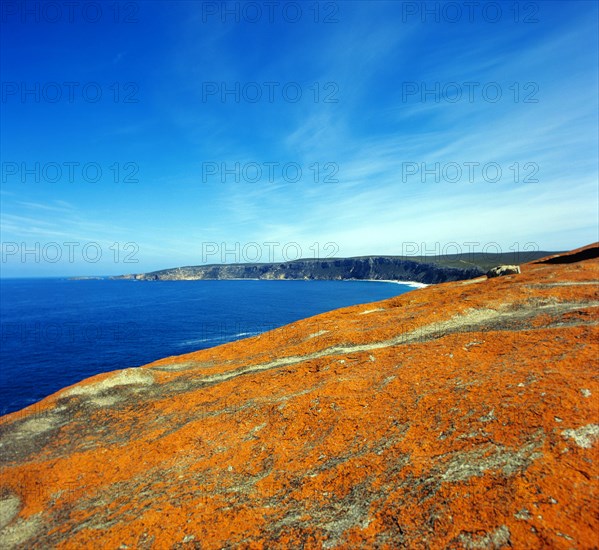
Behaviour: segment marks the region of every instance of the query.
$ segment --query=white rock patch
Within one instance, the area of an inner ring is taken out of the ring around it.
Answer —
[[[81,395],[86,395],[93,396],[103,391],[114,387],[130,385],[143,386],[152,385],[154,382],[154,375],[146,369],[130,368],[122,371],[99,382],[84,386],[77,386],[65,392],[64,396]]]
[[[574,440],[577,445],[582,448],[591,448],[595,442],[599,439],[599,425],[595,424],[591,424],[575,429],[568,429],[561,432],[563,436]]]
[[[2,529],[11,522],[18,513],[20,506],[20,499],[15,495],[10,495],[0,500],[0,529]]]

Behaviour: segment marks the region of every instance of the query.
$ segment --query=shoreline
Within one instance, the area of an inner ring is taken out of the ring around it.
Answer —
[[[353,278],[349,279],[282,279],[248,278],[228,278],[226,279],[188,279],[191,280],[224,280],[245,281],[249,280],[254,281],[310,281],[308,282],[317,281],[348,282],[371,282],[388,283],[399,284],[407,286],[412,286],[416,288],[423,288],[431,285],[414,281],[410,281],[374,279],[357,279]]]
[[[424,288],[432,285],[413,281],[392,280],[382,279],[357,279],[353,278],[349,279],[299,279],[257,278],[226,278],[216,279],[203,278],[199,279],[160,279],[156,280],[132,279],[111,279],[114,280],[121,280],[151,282],[172,282],[179,281],[183,282],[204,281],[307,281],[305,282],[318,281],[345,282],[373,282],[398,284],[408,286],[415,288]]]
[[[415,288],[424,288],[432,285],[429,284],[412,281],[389,280],[367,279],[344,279],[347,281],[356,281],[373,282],[377,282],[390,283],[399,284],[407,286],[411,286]]]

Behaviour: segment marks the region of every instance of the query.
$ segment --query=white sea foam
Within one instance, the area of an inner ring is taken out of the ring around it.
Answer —
[[[223,335],[208,338],[204,338],[188,340],[179,343],[178,346],[181,347],[189,345],[195,345],[199,344],[216,342],[225,343],[237,339],[248,336],[255,336],[260,334],[265,331],[252,331],[250,332],[243,332],[230,335],[221,334]]]
[[[388,280],[372,279],[346,279],[346,281],[353,282],[372,282],[391,283],[409,286],[416,288],[423,288],[429,286],[428,284],[412,281]]]

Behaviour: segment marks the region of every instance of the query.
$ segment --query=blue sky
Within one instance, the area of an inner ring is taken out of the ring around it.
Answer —
[[[93,2],[87,14],[62,2],[2,2],[1,44],[2,277],[118,274],[205,263],[293,259],[297,257],[362,255],[512,250],[516,248],[551,250],[574,248],[598,240],[598,2],[520,2],[517,14],[513,2],[479,2],[470,13],[463,2],[342,1],[313,3],[213,2],[121,2],[118,15],[109,2]]]

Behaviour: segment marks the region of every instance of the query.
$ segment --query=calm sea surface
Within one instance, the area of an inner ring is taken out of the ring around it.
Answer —
[[[172,281],[150,282],[98,280],[69,281],[64,279],[0,279],[0,414],[18,410],[66,386],[97,373],[141,365],[167,356],[181,354],[252,336],[300,319],[340,307],[384,299],[412,290],[411,286],[387,283],[344,281]]]

